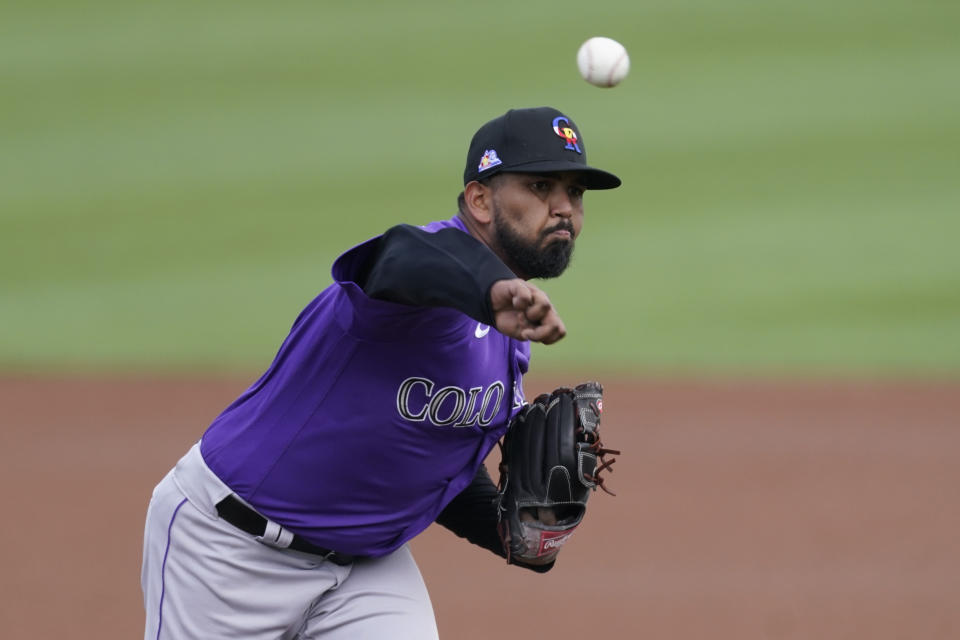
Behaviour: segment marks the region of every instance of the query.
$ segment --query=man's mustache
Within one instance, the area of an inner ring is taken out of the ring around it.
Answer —
[[[541,238],[543,239],[547,237],[551,234],[557,231],[565,231],[569,232],[571,236],[570,240],[572,241],[574,234],[574,228],[571,222],[567,221],[559,223],[553,227],[545,230],[541,233]]]

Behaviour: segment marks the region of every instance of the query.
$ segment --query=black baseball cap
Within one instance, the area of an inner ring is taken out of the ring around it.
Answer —
[[[483,125],[471,139],[464,174],[464,184],[503,172],[526,173],[539,173],[573,171],[583,174],[583,185],[589,189],[611,189],[622,185],[617,175],[586,165],[586,151],[580,130],[569,117],[550,106],[536,108],[513,109]]]

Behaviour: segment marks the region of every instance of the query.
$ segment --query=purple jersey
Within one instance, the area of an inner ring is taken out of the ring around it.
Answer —
[[[514,340],[454,309],[415,307],[369,298],[355,280],[376,246],[376,237],[341,255],[333,265],[333,282],[302,311],[267,372],[210,424],[200,443],[203,459],[219,478],[264,515],[318,545],[354,555],[382,555],[396,549],[425,529],[457,494],[466,487],[523,402],[522,377],[529,365],[529,343]],[[457,217],[423,227],[432,232],[451,227],[467,231]]]

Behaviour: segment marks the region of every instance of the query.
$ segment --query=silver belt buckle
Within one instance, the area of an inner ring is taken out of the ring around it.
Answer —
[[[268,519],[263,535],[255,538],[260,542],[268,546],[279,549],[287,549],[293,541],[294,534],[280,525]]]

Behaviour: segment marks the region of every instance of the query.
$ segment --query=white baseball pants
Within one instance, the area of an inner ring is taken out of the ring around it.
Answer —
[[[146,615],[144,640],[202,639],[331,640],[432,640],[438,637],[432,606],[423,580],[407,545],[383,558],[356,560],[352,565],[339,566],[314,555],[269,547],[219,518],[214,505],[231,492],[205,465],[196,444],[154,489],[146,520],[141,581]]]

